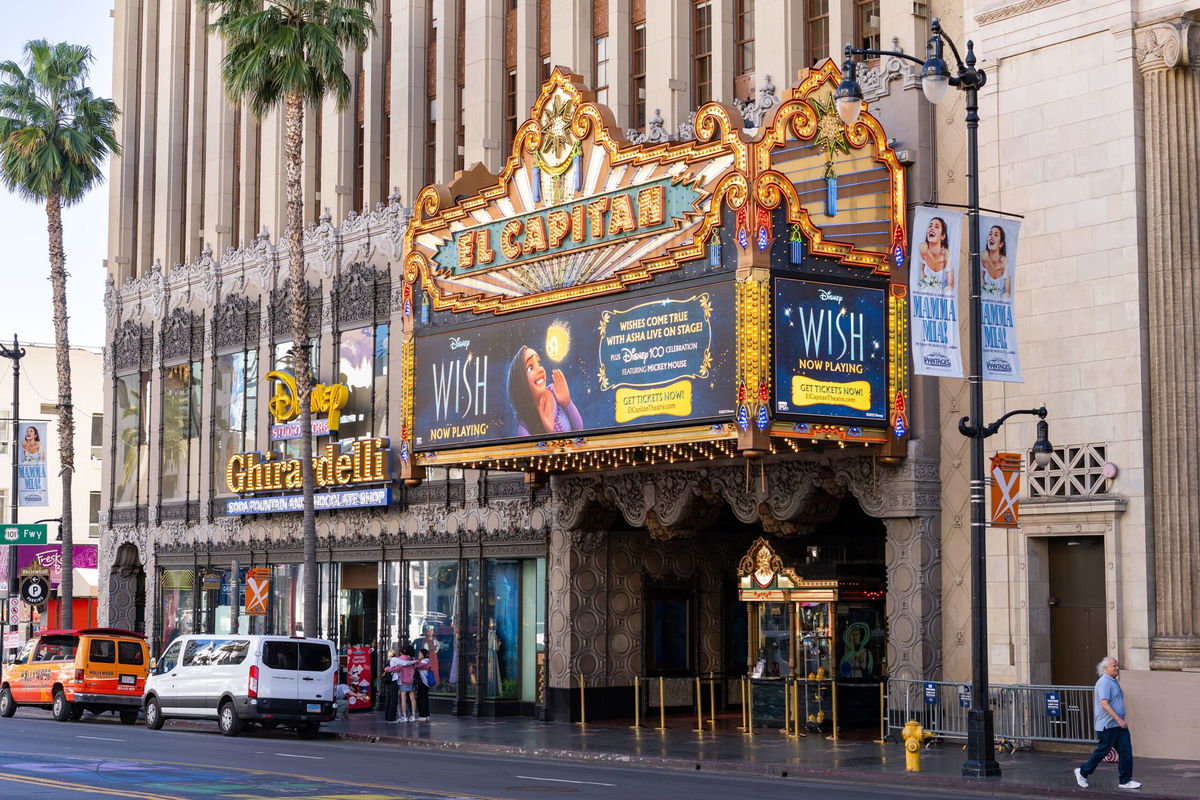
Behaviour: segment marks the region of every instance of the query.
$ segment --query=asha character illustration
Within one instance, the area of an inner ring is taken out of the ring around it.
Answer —
[[[537,352],[526,346],[521,346],[511,362],[508,379],[508,388],[510,400],[517,421],[517,436],[562,433],[582,429],[583,423],[580,414],[571,400],[569,387],[561,370],[553,370],[551,382],[547,383],[547,373]]]

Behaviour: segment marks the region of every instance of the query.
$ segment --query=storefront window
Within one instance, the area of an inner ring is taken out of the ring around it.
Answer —
[[[521,666],[520,683],[520,701],[525,702],[538,702],[538,674],[545,657],[546,568],[546,558],[522,560],[521,624],[520,662]]]
[[[257,411],[258,377],[258,354],[256,349],[217,356],[215,374],[215,426],[213,467],[214,473],[214,485],[218,494],[229,494],[224,477],[225,464],[231,455],[256,450],[255,422]]]
[[[113,506],[134,505],[148,497],[148,470],[143,457],[145,449],[148,445],[147,416],[144,401],[149,385],[149,373],[135,374],[116,378],[114,390],[116,438],[115,468],[113,472]]]
[[[403,563],[394,561],[383,564],[382,585],[384,589],[384,598],[381,604],[381,612],[382,616],[378,639],[380,651],[395,644],[404,634],[402,613],[405,588],[403,581],[404,569]]]
[[[428,649],[436,683],[431,689],[432,694],[453,696],[457,694],[460,675],[468,674],[465,660],[460,659],[456,646],[456,634],[462,618],[458,592],[459,564],[457,560],[406,562],[409,586],[409,606],[407,635],[416,649]]]
[[[520,651],[521,562],[517,560],[487,559],[486,564],[488,582],[486,596],[488,607],[488,618],[485,642],[485,699],[517,699]]]
[[[275,343],[273,354],[273,369],[287,371],[294,373],[294,363],[291,340]],[[272,448],[281,454],[285,458],[300,458],[300,438],[272,442]],[[319,340],[316,336],[309,339],[309,352],[311,371],[315,381],[319,382]],[[268,425],[274,424],[274,418],[268,418]],[[268,395],[273,390],[268,385],[267,389]],[[318,448],[314,441],[314,451]]]
[[[220,589],[214,591],[213,603],[214,609],[214,625],[213,632],[219,634],[232,633],[233,598],[232,569],[223,569],[218,571],[222,574]],[[238,591],[237,598],[239,614],[238,619],[238,633],[250,633],[251,616],[244,613],[245,605],[245,592],[247,567],[239,567]]]
[[[201,362],[195,361],[163,368],[163,381],[161,461],[161,478],[160,495],[163,502],[181,501],[198,496],[200,415]]]
[[[161,652],[170,642],[178,636],[194,632],[195,571],[189,567],[185,569],[161,569],[159,575],[161,612],[160,637],[156,651]]]
[[[387,436],[387,399],[388,325],[382,324],[342,331],[339,340],[338,381],[349,388],[349,401],[341,413],[339,439]]]
[[[268,631],[273,634],[290,635],[296,632],[303,622],[303,572],[304,568],[302,564],[283,564],[273,566],[272,581],[270,594]]]
[[[479,649],[481,617],[480,612],[480,560],[470,560],[465,562],[466,578],[466,605],[467,613],[463,623],[462,647],[464,660],[467,665],[467,681],[462,697],[469,699],[479,698],[478,686],[479,682],[476,666],[479,662]]]

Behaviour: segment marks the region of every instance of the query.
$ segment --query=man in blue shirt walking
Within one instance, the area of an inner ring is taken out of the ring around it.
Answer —
[[[1099,743],[1089,758],[1081,767],[1073,769],[1078,786],[1085,788],[1089,785],[1088,779],[1111,748],[1118,753],[1119,789],[1139,789],[1141,784],[1133,779],[1133,757],[1131,739],[1128,729],[1123,691],[1119,682],[1119,665],[1116,657],[1108,656],[1099,662],[1096,669],[1099,677],[1094,689],[1094,721]]]

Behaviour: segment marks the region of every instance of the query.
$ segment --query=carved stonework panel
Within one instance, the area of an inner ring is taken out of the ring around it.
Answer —
[[[1191,20],[1182,19],[1150,25],[1135,31],[1135,52],[1139,67],[1144,72],[1156,69],[1171,69],[1179,67],[1189,67],[1193,69],[1200,69],[1200,25]]]
[[[373,321],[386,317],[390,312],[390,273],[386,270],[380,270],[363,262],[358,262],[353,264],[345,271],[334,277],[333,286],[333,293],[336,321],[339,326],[346,322]]]
[[[257,302],[243,295],[234,294],[229,296],[217,305],[212,324],[214,345],[218,351],[236,347],[243,348],[256,343],[259,330]]]
[[[290,338],[293,332],[290,302],[290,278],[284,280],[280,286],[270,292],[269,310],[272,337]],[[307,326],[311,335],[316,334],[321,328],[323,294],[319,285],[308,284]]]
[[[114,371],[120,372],[150,368],[153,344],[150,340],[150,329],[131,320],[127,320],[120,325],[112,340],[113,362]]]
[[[203,325],[201,316],[177,307],[164,319],[161,329],[161,362],[169,362],[187,359],[198,359],[202,357],[203,337]]]
[[[886,561],[887,585],[887,660],[889,675],[903,679],[939,679],[942,668],[942,645],[941,583],[942,569],[940,526],[937,515],[926,515],[916,518],[894,518],[885,520],[887,531]]]

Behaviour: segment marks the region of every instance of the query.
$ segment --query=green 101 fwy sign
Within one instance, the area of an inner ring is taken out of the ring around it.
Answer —
[[[13,524],[0,526],[0,545],[42,545],[47,544],[47,526],[43,524]]]

